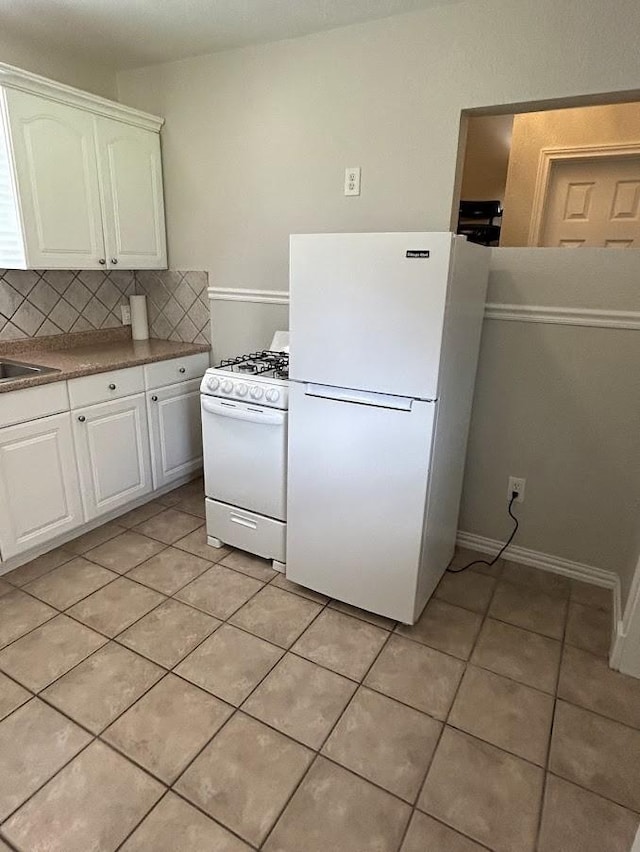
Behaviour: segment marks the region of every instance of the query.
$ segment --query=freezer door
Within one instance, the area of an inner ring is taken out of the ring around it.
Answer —
[[[295,380],[426,399],[436,399],[443,324],[453,237],[451,233],[349,234],[292,235],[290,239],[290,376]]]
[[[378,406],[374,395],[355,394],[352,401],[348,391],[339,391],[332,399],[331,388],[291,383],[290,398],[289,466],[287,512],[287,577],[293,581],[359,607],[408,623],[412,622],[428,479],[432,436],[436,404],[399,398],[383,397]]]

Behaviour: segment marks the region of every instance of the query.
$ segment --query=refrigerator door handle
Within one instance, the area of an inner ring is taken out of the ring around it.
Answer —
[[[407,411],[412,411],[413,398],[401,397],[392,395],[362,391],[308,383],[305,387],[305,395],[350,403],[368,405],[376,407]]]

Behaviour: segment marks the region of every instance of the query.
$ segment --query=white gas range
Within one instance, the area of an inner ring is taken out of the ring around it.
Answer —
[[[288,332],[277,332],[270,349],[222,361],[219,366],[207,370],[201,384],[201,393],[207,537],[210,546],[219,547],[227,544],[272,560],[275,569],[284,571],[286,540],[286,493],[288,398]]]

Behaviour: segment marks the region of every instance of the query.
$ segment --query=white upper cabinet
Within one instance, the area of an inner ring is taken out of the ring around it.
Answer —
[[[16,181],[22,216],[24,248],[31,268],[100,268],[99,259],[105,255],[94,134],[94,120],[91,114],[63,104],[17,90],[7,90],[6,99]]]
[[[166,268],[167,262],[159,131],[161,119],[0,64],[0,268],[129,269]]]
[[[98,117],[96,123],[98,166],[104,206],[104,224],[105,246],[108,264],[123,266],[128,269],[163,268],[167,266],[160,145],[159,134],[115,120]]]

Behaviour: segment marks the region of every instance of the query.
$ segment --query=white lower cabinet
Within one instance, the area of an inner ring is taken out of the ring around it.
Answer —
[[[0,548],[3,561],[34,548],[83,524],[82,507],[75,460],[70,414],[63,413],[0,429]]]
[[[79,473],[86,520],[91,520],[139,498],[152,490],[151,464],[150,459],[147,415],[144,393],[72,411],[74,434]]]
[[[15,567],[50,547],[103,516],[123,512],[141,502],[154,491],[185,480],[203,466],[199,385],[200,377],[208,365],[208,352],[143,366],[127,368],[0,394],[0,575],[7,560]]]
[[[147,392],[147,401],[149,420],[154,489],[158,489],[202,467],[202,446],[199,380],[194,380]]]

